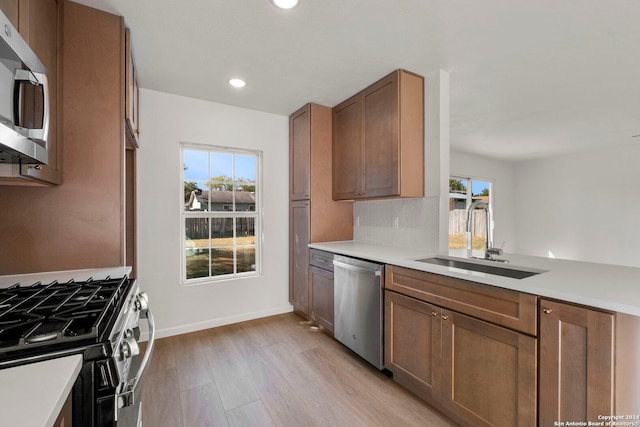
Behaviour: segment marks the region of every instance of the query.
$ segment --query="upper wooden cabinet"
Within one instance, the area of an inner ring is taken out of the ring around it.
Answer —
[[[130,232],[135,211],[129,211],[132,207],[129,183],[135,184],[134,169],[130,170],[135,159],[128,156],[132,150],[125,150],[124,75],[125,31],[124,18],[70,1],[64,1],[61,5],[64,22],[61,41],[64,52],[62,60],[64,94],[63,98],[64,116],[62,122],[65,143],[64,152],[64,181],[62,185],[46,188],[1,187],[0,231],[0,274],[9,274],[121,266],[126,262],[135,265],[127,251],[136,249],[126,241],[135,238],[135,233]]]
[[[61,82],[61,58],[60,37],[62,25],[62,15],[59,0],[0,0],[0,7],[47,69],[48,75],[50,104],[49,133],[47,141],[48,149],[48,165],[16,165],[4,164],[0,165],[0,184],[19,185],[54,185],[62,183],[62,153],[61,98],[60,94]]]
[[[422,77],[404,70],[397,70],[333,108],[333,200],[350,200],[372,198],[399,197],[424,197],[424,81]]]
[[[125,115],[129,139],[133,149],[139,147],[139,120],[138,122],[139,107],[138,96],[139,90],[135,66],[132,52],[130,30],[126,28],[125,39],[125,82],[126,86],[125,91]]]

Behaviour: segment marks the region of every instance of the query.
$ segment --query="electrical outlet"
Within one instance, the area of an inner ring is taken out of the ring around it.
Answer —
[[[399,221],[398,216],[393,216],[392,219],[392,228],[397,229],[399,228]]]

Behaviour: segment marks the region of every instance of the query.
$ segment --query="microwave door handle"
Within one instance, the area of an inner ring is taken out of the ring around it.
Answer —
[[[118,396],[118,407],[120,408],[133,405],[135,402],[134,390],[135,391],[149,361],[153,348],[155,340],[155,324],[153,315],[150,308],[146,308],[146,316],[149,327],[149,341],[141,364],[135,377],[129,381],[125,391]]]
[[[42,129],[26,129],[26,137],[45,142],[47,149],[48,145],[47,139],[49,129],[50,107],[50,100],[48,79],[46,74],[23,69],[15,69],[15,82],[27,82],[34,86],[43,86],[43,120]],[[21,123],[20,114],[24,102],[22,90],[18,90],[14,98],[14,112],[16,116],[15,124]]]

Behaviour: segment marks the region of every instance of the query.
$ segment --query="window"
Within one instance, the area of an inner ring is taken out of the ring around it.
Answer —
[[[491,182],[487,180],[466,178],[457,176],[451,176],[449,180],[449,250],[465,250],[468,246],[468,235],[466,231],[467,212],[469,207],[473,202],[480,201],[486,204],[492,213]],[[491,223],[489,231],[486,228],[486,212],[482,209],[474,209],[472,216],[472,228],[473,232],[472,241],[472,250],[484,250],[487,237],[487,230],[491,238],[493,225]]]
[[[181,202],[183,236],[182,251],[183,283],[193,283],[207,280],[256,275],[260,273],[260,238],[261,221],[260,214],[260,187],[261,153],[216,147],[182,144],[182,154],[184,197]]]

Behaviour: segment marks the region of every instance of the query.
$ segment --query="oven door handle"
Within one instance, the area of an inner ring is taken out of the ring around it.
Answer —
[[[140,381],[148,363],[152,352],[155,340],[155,324],[152,312],[149,307],[145,307],[144,315],[146,315],[149,328],[149,341],[141,364],[135,377],[129,381],[125,391],[118,395],[118,407],[120,408],[133,405],[135,401],[134,391],[137,387],[139,382]],[[146,296],[142,297],[146,299]]]

